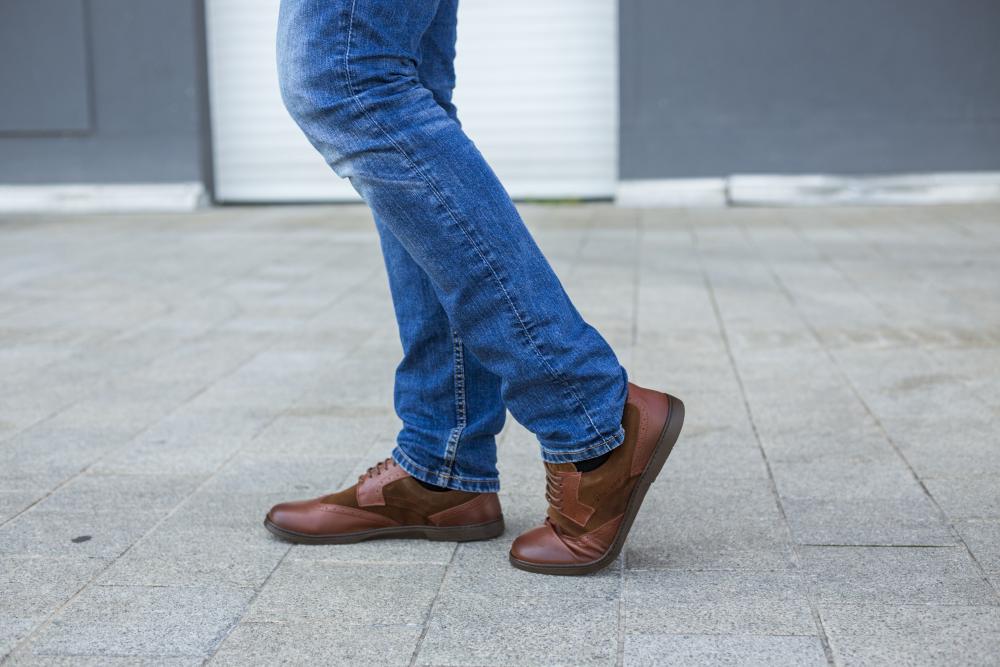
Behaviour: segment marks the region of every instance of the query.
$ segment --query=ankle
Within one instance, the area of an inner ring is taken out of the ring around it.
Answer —
[[[430,491],[435,492],[445,492],[451,490],[446,487],[435,485],[424,481],[414,477],[413,479],[424,488]]]
[[[595,470],[606,462],[610,457],[612,452],[608,451],[601,455],[588,459],[582,461],[574,462],[574,466],[578,472],[590,472]]]

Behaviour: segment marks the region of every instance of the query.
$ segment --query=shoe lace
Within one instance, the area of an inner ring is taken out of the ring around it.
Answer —
[[[551,506],[557,510],[562,509],[563,491],[563,476],[556,471],[546,470],[546,484],[545,497]]]
[[[359,477],[359,481],[364,479],[366,477],[370,478],[375,477],[392,467],[398,465],[391,457],[379,462],[375,465],[368,468],[366,472]]]

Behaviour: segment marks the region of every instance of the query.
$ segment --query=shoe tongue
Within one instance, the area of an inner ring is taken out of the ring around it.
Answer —
[[[572,463],[548,463],[548,461],[545,465],[548,470],[553,471],[562,471],[575,472],[577,467]]]

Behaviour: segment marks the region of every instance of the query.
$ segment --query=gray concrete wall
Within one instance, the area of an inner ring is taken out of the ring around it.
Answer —
[[[2,0],[0,8],[0,183],[111,183],[208,181],[210,177],[204,37],[203,0]]]
[[[881,173],[1000,169],[1000,3],[995,0],[747,0],[621,0],[621,175],[622,179],[713,176],[741,173]],[[211,181],[202,0],[2,0],[0,8],[0,183],[145,182]]]
[[[844,174],[981,170],[1000,170],[1000,2],[994,0],[667,0],[620,0],[621,97],[620,172],[622,179],[722,176],[737,173],[839,173]]]

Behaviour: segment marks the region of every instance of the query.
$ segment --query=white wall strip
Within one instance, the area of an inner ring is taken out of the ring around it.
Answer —
[[[727,206],[726,178],[699,178],[697,179],[673,179],[629,180],[621,181],[617,184],[615,202],[621,206],[634,207],[721,207]]]
[[[632,180],[618,182],[615,203],[629,207],[811,206],[858,205],[923,205],[1000,202],[1000,172],[970,172],[881,176],[823,176],[744,175],[725,178]],[[202,183],[33,185],[0,185],[0,213],[119,212],[180,212],[193,210],[205,204],[206,196]],[[521,195],[545,197],[558,189],[554,183],[547,183],[544,188]],[[567,196],[581,188],[579,183],[567,189]]]
[[[1000,172],[954,172],[896,175],[849,176],[825,175],[738,175],[715,179],[668,179],[623,181],[618,184],[616,202],[623,206],[646,207],[792,206],[879,205],[925,205],[993,202],[1000,201]]]
[[[902,205],[974,203],[1000,200],[1000,172],[969,172],[965,173],[936,173],[880,176],[782,175],[738,175],[728,178],[728,200],[734,206],[826,206],[843,204],[854,205]]]
[[[0,185],[0,213],[64,213],[143,212],[180,212],[194,210],[205,203],[205,192],[202,184],[194,182],[183,183],[115,184],[29,185]]]

